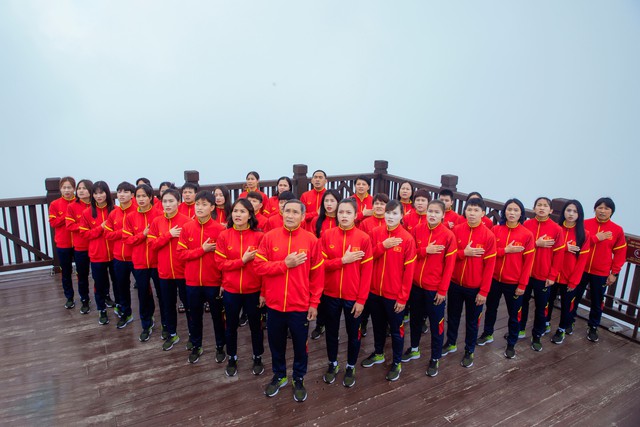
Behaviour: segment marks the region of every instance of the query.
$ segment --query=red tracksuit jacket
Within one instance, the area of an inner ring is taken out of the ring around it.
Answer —
[[[363,231],[370,235],[374,228],[385,225],[384,215],[378,218],[375,214],[370,217],[365,218],[359,225],[358,227]]]
[[[426,223],[417,226],[413,231],[413,236],[416,242],[417,260],[414,276],[414,285],[430,291],[435,291],[442,296],[446,296],[454,269],[456,258],[457,246],[455,237],[452,231],[442,223],[432,228]],[[445,246],[444,250],[437,254],[427,254],[427,246],[432,243]]]
[[[266,303],[269,308],[283,312],[306,312],[311,307],[317,308],[324,285],[324,267],[319,240],[315,236],[300,226],[294,230],[289,230],[285,227],[269,231],[264,236],[260,243],[254,266],[256,273],[262,277],[263,283],[262,294],[266,299]],[[307,256],[306,262],[294,268],[288,268],[284,261],[288,254],[305,252]]]
[[[412,203],[411,201],[407,203],[403,202],[400,203],[403,205],[405,215],[414,210],[414,208]]]
[[[364,198],[361,199],[356,193],[351,197],[357,202],[357,208],[356,224],[358,224],[366,218],[363,213],[364,209],[373,209],[373,197],[367,193]]]
[[[445,216],[444,217],[443,222],[448,229],[453,229],[453,227],[459,223],[459,220],[461,216],[451,209],[450,209],[445,212]],[[489,222],[491,222],[490,219]],[[487,217],[482,217],[485,218]]]
[[[565,248],[564,236],[560,226],[556,223],[549,219],[541,221],[535,218],[525,221],[524,226],[534,234],[534,242],[544,235],[546,240],[551,239],[555,240],[554,245],[550,248],[535,247],[533,266],[531,276],[538,280],[551,280],[555,281],[562,267]]]
[[[250,261],[246,264],[242,262],[242,257],[247,250],[253,250],[257,249],[263,237],[264,233],[248,229],[246,230],[237,230],[235,227],[230,229],[226,229],[219,234],[215,254],[215,258],[218,264],[218,268],[222,271],[223,287],[226,291],[236,294],[245,294],[261,292],[261,279],[256,273],[254,267],[254,261]]]
[[[262,201],[263,205],[259,213],[264,215],[266,217],[270,215],[272,211],[272,208],[269,201],[270,199],[265,193],[260,190],[254,190],[256,191],[262,195]],[[248,191],[244,191],[237,197],[240,198],[246,198],[248,194]],[[278,210],[278,206],[276,205],[275,209]]]
[[[568,252],[568,244],[576,245],[576,239],[575,226],[569,228],[563,224],[562,227],[567,251],[565,253],[563,259],[563,265],[557,278],[556,282],[565,284],[570,288],[574,288],[579,284],[585,269],[591,249],[590,233],[585,229],[585,239],[578,255]]]
[[[338,227],[337,218],[335,217],[330,217],[326,216],[322,224],[321,229],[321,236],[327,230],[332,229]],[[315,216],[308,225],[307,230],[316,236],[316,227],[319,216]]]
[[[170,230],[175,227],[184,228],[184,225],[191,220],[177,211],[173,216],[169,218],[164,214],[155,218],[152,222],[147,237],[151,246],[151,249],[157,252],[159,279],[185,279],[184,271],[185,267],[183,261],[178,258],[177,249],[179,238],[171,237]]]
[[[279,211],[277,214],[273,214],[268,217],[267,222],[263,231],[265,232],[282,227],[284,224],[282,215]]]
[[[479,289],[479,295],[486,297],[491,287],[491,281],[495,266],[496,258],[496,250],[495,235],[487,227],[480,224],[472,228],[466,221],[465,223],[456,225],[453,230],[457,243],[456,263],[452,277],[453,282],[463,287]],[[485,251],[482,257],[469,257],[464,254],[464,250],[471,242],[472,248],[484,248]]]
[[[125,239],[125,245],[131,246],[131,258],[135,269],[144,269],[157,268],[157,252],[151,248],[150,240],[144,234],[144,230],[152,223],[154,219],[163,215],[156,209],[152,207],[144,212],[140,212],[139,209],[127,216],[123,232]]]
[[[80,224],[83,212],[91,206],[90,203],[86,203],[78,199],[75,203],[69,203],[67,210],[67,214],[65,218],[66,227],[72,234],[72,240],[74,249],[78,251],[88,251],[89,241],[80,235]]]
[[[417,226],[421,224],[427,224],[427,218],[426,214],[420,214],[414,209],[408,214],[404,216],[403,220],[403,224],[406,230],[412,233],[412,230]]]
[[[517,226],[512,228],[507,225],[496,225],[492,230],[496,239],[497,254],[495,267],[493,278],[501,283],[517,285],[520,289],[524,290],[528,284],[532,269],[534,259],[535,247],[535,240],[533,235],[529,230],[519,223]],[[505,247],[511,243],[515,246],[524,247],[522,252],[505,254]]]
[[[96,207],[97,216],[93,218],[91,208],[85,209],[83,212],[79,227],[81,236],[89,242],[88,250],[88,254],[91,262],[108,262],[113,260],[113,250],[114,242],[106,239],[105,231],[102,227],[102,223],[106,221],[109,214],[105,205],[103,208]]]
[[[195,217],[195,202],[194,202],[190,204],[183,202],[178,206],[178,212],[184,215],[188,218],[190,219],[194,219]]]
[[[482,220],[482,224],[484,225],[491,230],[492,229],[494,225],[492,221],[489,217],[483,215]],[[459,215],[458,219],[457,224],[462,224],[467,223],[466,217],[463,215]]]
[[[622,227],[609,220],[605,222],[600,222],[595,217],[584,221],[585,229],[590,233],[591,239],[591,253],[587,262],[585,271],[591,274],[601,276],[606,276],[619,273],[626,259],[626,251],[627,245],[625,236]],[[601,231],[605,232],[612,231],[612,237],[603,241],[599,241],[596,234]]]
[[[72,232],[66,228],[66,220],[68,207],[75,202],[76,198],[66,199],[62,197],[52,201],[49,207],[49,222],[54,231],[54,239],[56,246],[61,249],[74,248]]]
[[[177,252],[178,256],[185,264],[185,278],[187,286],[221,286],[222,282],[222,275],[215,260],[215,256],[214,251],[205,252],[202,246],[205,241],[209,240],[210,243],[217,243],[218,236],[225,228],[215,221],[213,218],[209,217],[203,224],[196,218],[184,224],[178,242]]]
[[[314,217],[318,216],[318,212],[321,205],[323,195],[327,191],[324,187],[321,191],[319,191],[312,189],[306,192],[301,195],[300,200],[305,206],[306,210],[305,216],[305,220],[308,224]]]
[[[132,246],[124,244],[124,240],[128,237],[123,231],[127,216],[128,216],[136,212],[137,208],[132,202],[125,210],[120,206],[116,206],[110,213],[105,224],[106,238],[114,242],[114,258],[120,261],[131,261],[132,251]]]
[[[416,254],[416,248],[414,239],[400,224],[392,230],[388,230],[387,225],[373,229],[371,236],[374,256],[373,273],[370,292],[388,299],[395,300],[400,304],[406,304],[409,297],[415,268]],[[400,245],[387,249],[383,247],[383,241],[390,237],[398,237],[403,240]]]
[[[224,209],[216,207],[215,209],[216,215],[215,221],[226,228],[228,219]]]
[[[323,232],[321,239],[322,251],[325,261],[325,283],[324,294],[330,297],[339,298],[350,301],[355,301],[360,304],[365,304],[371,286],[373,252],[370,237],[364,232],[354,226],[347,230],[337,227]],[[349,247],[351,252],[364,251],[364,256],[361,260],[346,264],[342,264],[342,258]]]

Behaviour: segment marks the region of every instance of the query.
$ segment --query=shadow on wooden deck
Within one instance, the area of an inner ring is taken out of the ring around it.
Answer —
[[[327,365],[324,339],[309,342],[309,370],[305,383],[310,397],[302,404],[294,402],[289,385],[272,399],[265,398],[263,391],[271,376],[268,346],[264,357],[266,372],[258,377],[251,375],[249,327],[241,328],[239,334],[239,374],[231,379],[224,375],[224,364],[215,364],[212,326],[205,322],[205,352],[197,364],[189,365],[184,347],[187,335],[185,317],[179,317],[179,335],[184,338],[172,351],[162,352],[158,327],[149,342],[139,343],[140,324],[137,318],[137,299],[132,289],[135,321],[123,330],[116,330],[112,309],[108,326],[99,326],[94,304],[90,315],[81,315],[78,307],[65,311],[59,276],[50,278],[47,270],[0,276],[0,321],[2,325],[0,384],[0,424],[5,425],[231,425],[403,425],[410,424],[439,426],[458,425],[640,425],[640,346],[630,341],[601,329],[599,343],[593,344],[585,339],[586,323],[579,318],[575,333],[558,347],[543,337],[544,350],[537,354],[529,348],[528,340],[519,341],[516,360],[506,360],[503,356],[506,320],[504,311],[500,311],[494,343],[476,349],[475,365],[470,369],[460,367],[461,351],[441,359],[440,374],[434,378],[425,377],[430,338],[426,334],[421,343],[423,358],[404,364],[400,381],[389,383],[384,379],[388,365],[357,369],[357,384],[352,390],[341,386],[342,373],[333,385],[323,384],[321,377]],[[372,351],[373,338],[371,332],[363,341],[360,360]],[[344,367],[346,343],[342,340],[339,357]],[[388,341],[386,352],[389,361],[391,352]],[[289,370],[293,353],[289,347]]]

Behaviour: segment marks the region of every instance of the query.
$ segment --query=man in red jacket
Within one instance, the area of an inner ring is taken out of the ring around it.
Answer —
[[[312,175],[311,181],[313,188],[310,190],[305,192],[301,195],[300,200],[305,206],[305,222],[310,223],[314,217],[318,216],[320,205],[324,194],[326,190],[325,186],[327,181],[326,174],[323,170],[315,170]]]
[[[316,318],[324,281],[324,267],[319,240],[301,226],[305,216],[305,205],[300,201],[295,199],[287,202],[284,207],[283,214],[284,226],[266,233],[260,244],[254,263],[256,274],[263,276],[263,285],[260,298],[261,303],[265,301],[268,308],[267,326],[269,347],[272,354],[272,367],[274,374],[272,381],[265,389],[265,394],[269,397],[275,396],[281,388],[287,384],[286,363],[287,329],[291,332],[294,352],[293,375],[294,400],[301,402],[306,400],[307,394],[303,381],[307,368],[308,359],[307,346],[309,321]]]

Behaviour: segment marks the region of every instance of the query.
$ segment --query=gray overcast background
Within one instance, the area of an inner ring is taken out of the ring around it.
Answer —
[[[375,158],[389,160],[391,173],[437,184],[442,173],[459,174],[461,191],[479,190],[486,197],[499,200],[518,195],[529,208],[537,195],[581,199],[589,217],[596,197],[610,194],[619,206],[614,218],[629,232],[640,234],[636,219],[640,208],[636,189],[640,116],[640,7],[639,1],[273,1],[0,1],[0,134],[2,157],[0,198],[43,194],[45,177],[70,174],[78,178],[104,179],[112,185],[146,175],[156,185],[166,179],[181,182],[184,169],[198,169],[204,183],[239,181],[254,168],[266,179],[290,174],[294,162],[325,169],[330,174],[371,172]]]

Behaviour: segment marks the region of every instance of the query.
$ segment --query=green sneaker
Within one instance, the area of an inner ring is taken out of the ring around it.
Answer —
[[[410,317],[409,315],[405,315],[403,318],[403,323],[408,323],[410,321]]]
[[[483,332],[477,341],[477,345],[482,346],[486,344],[493,343],[494,339],[493,335]]]
[[[167,329],[163,326],[162,325],[161,334],[161,338],[164,342],[165,341],[169,338],[170,335]]]
[[[116,305],[114,308],[114,314],[120,318],[123,314],[123,312],[120,306]]]
[[[106,310],[101,310],[99,316],[99,324],[101,325],[105,325],[109,323],[109,319]]]
[[[264,371],[264,365],[263,365],[261,356],[254,356],[253,360],[253,364],[252,371],[253,375],[261,375]]]
[[[194,345],[191,341],[190,339],[186,342],[185,349],[188,351],[192,351],[194,347]]]
[[[82,304],[80,309],[80,313],[84,315],[88,314],[90,311],[90,305],[89,301],[82,301]]]
[[[203,353],[203,351],[202,347],[194,347],[192,351],[188,357],[188,362],[192,364],[196,363],[198,362],[200,357]]]
[[[216,363],[222,363],[226,360],[227,356],[224,347],[218,347],[216,348],[216,352],[215,359]]]
[[[170,335],[165,341],[162,346],[163,351],[168,351],[172,349],[174,345],[178,343],[180,340],[179,336],[176,334],[172,335]]]
[[[323,377],[323,381],[328,384],[332,384],[335,381],[337,373],[339,372],[339,367],[337,363],[335,363],[329,362],[327,371],[324,373]]]
[[[271,383],[269,383],[265,389],[265,395],[268,397],[272,397],[278,394],[279,390],[288,384],[288,379],[285,377],[280,378],[275,375],[272,380]]]
[[[395,381],[399,379],[401,371],[401,363],[393,363],[386,376],[387,381]]]
[[[225,375],[229,377],[233,377],[236,376],[237,372],[237,359],[230,357],[228,361],[228,363],[225,369]]]
[[[293,382],[293,396],[295,401],[298,402],[303,402],[306,400],[307,396],[307,392],[304,386],[304,382],[302,378],[298,378],[300,379],[294,379]]]
[[[541,342],[540,337],[532,337],[531,342],[531,347],[534,351],[538,352],[542,351],[543,348]]]
[[[70,298],[69,300],[68,298],[64,306],[66,310],[67,309],[73,309],[75,307],[75,303],[73,299],[74,298]]]
[[[442,356],[446,356],[447,354],[454,353],[457,351],[457,346],[456,344],[452,344],[446,343],[443,348],[442,351]]]
[[[351,367],[347,366],[344,377],[343,382],[343,386],[350,388],[354,386],[356,382],[355,375],[355,367]]]
[[[118,320],[117,327],[118,329],[122,329],[126,327],[127,325],[131,323],[133,319],[132,315],[128,315],[130,316],[122,316],[119,321]]]
[[[431,359],[429,363],[428,368],[426,372],[426,376],[433,377],[437,376],[438,372],[439,364],[439,360],[437,360]]]
[[[507,346],[505,350],[504,355],[507,359],[511,359],[515,358],[516,352],[515,353],[515,348],[512,346]]]
[[[526,336],[526,331],[524,330],[520,330],[522,331],[519,331],[518,335],[518,339],[524,339]]]
[[[325,327],[323,326],[316,326],[316,328],[312,331],[311,335],[311,339],[313,340],[317,340],[318,339],[323,335],[325,331]]]
[[[143,330],[139,337],[139,341],[141,342],[145,342],[149,340],[152,333],[152,327],[144,329]]]
[[[465,351],[465,354],[461,362],[461,365],[466,368],[469,368],[473,366],[474,357],[474,353],[468,352],[470,351]]]
[[[115,305],[115,303],[108,294],[104,298],[105,303],[106,307],[111,308],[113,308]]]
[[[419,359],[421,357],[420,352],[419,350],[413,351],[411,347],[409,347],[402,355],[400,360],[404,363],[408,362],[411,360]]]
[[[365,368],[367,368],[371,367],[376,364],[381,364],[385,362],[385,359],[384,354],[380,354],[372,353],[369,357],[365,359],[361,362],[361,366]]]
[[[553,337],[551,338],[551,342],[558,345],[563,343],[565,336],[565,332],[561,331],[562,330],[557,330]]]
[[[545,327],[545,331],[544,331],[543,335],[545,335],[551,332],[551,328],[549,323],[546,323]]]

